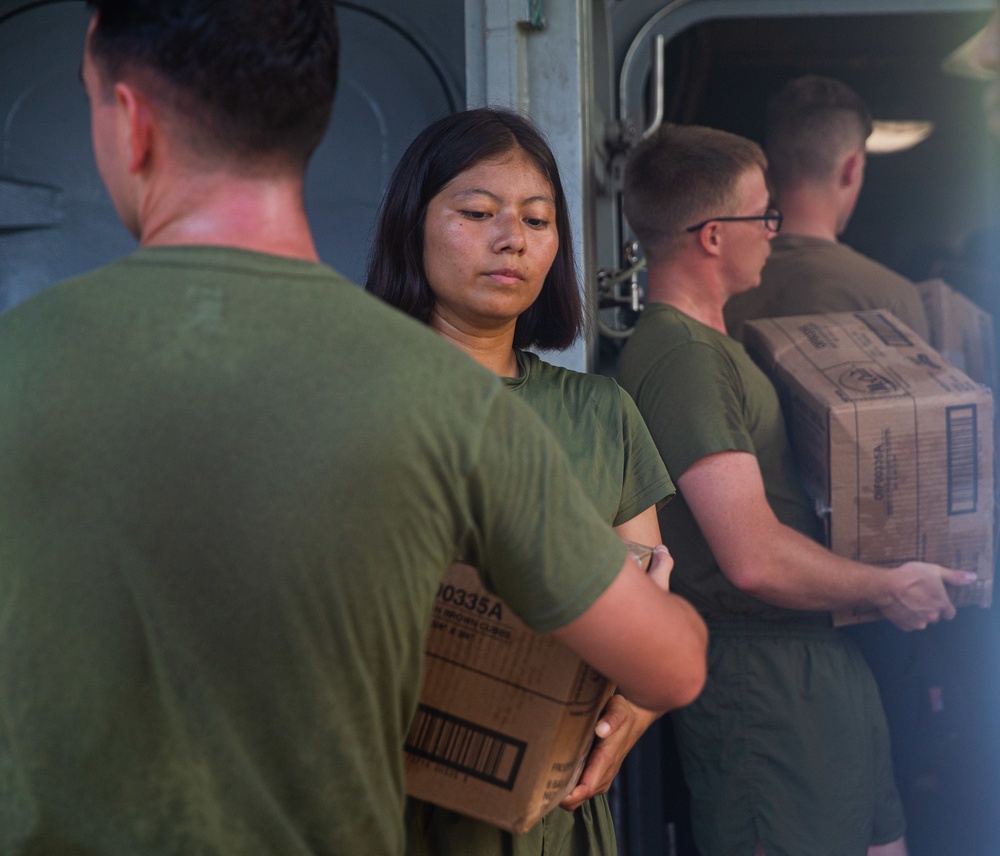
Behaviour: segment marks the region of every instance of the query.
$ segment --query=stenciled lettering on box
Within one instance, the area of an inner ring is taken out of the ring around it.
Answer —
[[[897,479],[896,460],[892,445],[892,436],[891,429],[887,427],[882,431],[881,441],[875,445],[872,452],[873,456],[873,498],[883,506],[886,518],[892,517],[894,512],[893,497]]]
[[[457,587],[449,583],[440,583],[436,597],[443,602],[459,607],[473,613],[503,622],[503,606],[502,602],[481,592],[469,591],[461,587]]]
[[[840,374],[838,380],[841,387],[850,391],[867,395],[892,395],[899,391],[898,385],[890,378],[866,365],[858,364],[851,367]]]

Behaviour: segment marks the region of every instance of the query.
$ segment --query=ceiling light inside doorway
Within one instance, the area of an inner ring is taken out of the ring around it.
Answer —
[[[895,121],[891,120],[874,120],[873,125],[873,131],[866,141],[865,149],[868,154],[888,154],[904,151],[912,148],[930,136],[934,129],[934,123],[930,121],[918,120]]]

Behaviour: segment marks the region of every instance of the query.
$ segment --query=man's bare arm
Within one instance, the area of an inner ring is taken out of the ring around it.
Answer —
[[[737,588],[771,604],[801,610],[828,610],[857,605],[878,608],[885,617],[904,630],[923,629],[927,624],[954,617],[955,611],[943,584],[962,585],[975,581],[975,574],[914,561],[895,568],[884,568],[858,563],[834,554],[779,521],[767,501],[757,459],[753,454],[733,451],[710,455],[693,464],[678,480],[679,487],[724,574]]]
[[[697,697],[705,681],[707,632],[703,621],[685,600],[662,589],[654,582],[653,573],[645,574],[629,556],[615,580],[581,616],[552,634],[600,672],[618,685],[619,691],[634,703],[651,711],[661,712],[688,704]],[[659,555],[654,561],[665,561]]]
[[[625,758],[642,735],[660,715],[658,711],[649,711],[634,704],[619,693],[615,693],[609,700],[595,728],[596,739],[576,787],[560,804],[563,809],[572,811],[588,799],[608,791]],[[631,519],[614,527],[616,532],[624,540],[647,546],[659,545],[661,540],[656,507],[652,505]],[[668,589],[672,561],[667,554],[655,557],[656,581],[661,588]]]

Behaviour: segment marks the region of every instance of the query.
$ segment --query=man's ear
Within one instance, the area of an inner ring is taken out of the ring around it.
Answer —
[[[865,156],[863,151],[854,151],[845,156],[842,161],[839,176],[841,187],[859,186],[863,178],[865,161]]]
[[[712,221],[705,225],[698,233],[698,240],[703,250],[710,255],[720,255],[722,238],[718,222]]]
[[[150,158],[153,132],[152,123],[152,115],[149,104],[143,94],[125,82],[115,83],[114,93],[119,116],[121,133],[125,135],[124,143],[128,148],[128,168],[130,173],[135,174],[142,170]]]

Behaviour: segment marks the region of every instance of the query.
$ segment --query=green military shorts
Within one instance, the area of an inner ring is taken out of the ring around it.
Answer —
[[[738,617],[710,622],[709,680],[698,701],[672,715],[684,774],[692,794],[692,822],[695,841],[703,856],[750,856],[758,836],[768,856],[863,856],[870,845],[890,843],[904,834],[904,816],[893,778],[888,732],[876,685],[864,660],[852,643],[831,627],[807,619],[790,624]]]
[[[513,835],[496,827],[415,799],[407,799],[407,856],[616,856],[617,849],[612,817],[605,794],[589,799],[572,813],[557,807],[523,835]]]

